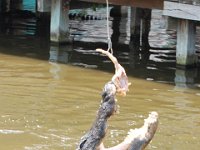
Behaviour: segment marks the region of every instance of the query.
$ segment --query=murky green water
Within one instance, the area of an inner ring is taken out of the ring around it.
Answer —
[[[105,21],[88,21],[84,22],[75,20],[70,22],[75,41],[82,41],[73,45],[63,46],[58,47],[49,43],[49,35],[44,32],[45,30],[33,19],[21,20],[18,18],[12,20],[12,24],[5,26],[2,22],[7,20],[1,20],[0,50],[0,150],[74,150],[81,137],[90,127],[94,119],[100,103],[101,97],[101,91],[105,83],[110,80],[113,74],[114,70],[112,63],[106,58],[101,56],[93,50],[97,47],[93,44],[79,44],[83,41],[102,42],[106,42]],[[150,55],[143,55],[135,56],[127,49],[115,49],[115,54],[122,65],[126,68],[131,84],[129,94],[125,97],[117,97],[119,106],[118,113],[109,120],[109,125],[107,135],[104,142],[107,147],[115,145],[124,139],[129,129],[140,127],[150,111],[158,111],[160,120],[157,133],[147,149],[151,150],[155,149],[162,150],[187,150],[189,149],[198,150],[200,146],[200,77],[199,68],[185,71],[177,69],[175,65],[175,51],[170,49],[162,50],[150,50]],[[164,46],[174,46],[174,32],[162,29],[158,17],[154,16],[150,36],[150,44],[155,47]],[[122,32],[126,32],[120,38],[126,45],[130,37],[129,33],[128,24],[130,20],[125,19],[122,22]],[[197,47],[200,47],[197,40]]]
[[[0,54],[0,92],[1,96],[0,103],[0,149],[5,150],[20,150],[24,149],[29,150],[37,150],[41,149],[56,150],[64,149],[71,150],[75,149],[76,145],[80,138],[89,128],[95,117],[96,112],[99,106],[101,89],[105,83],[111,78],[112,74],[105,71],[84,68],[68,65],[60,64],[34,59]],[[130,91],[126,97],[118,97],[119,113],[112,117],[109,121],[109,126],[107,136],[104,143],[108,146],[114,145],[123,140],[127,132],[131,128],[140,127],[143,123],[143,119],[147,116],[149,111],[157,111],[160,117],[160,121],[158,130],[153,141],[147,149],[158,149],[169,150],[173,149],[180,150],[194,149],[197,150],[200,145],[200,100],[200,93],[199,89],[194,89],[180,88],[176,86],[164,83],[159,83],[137,78],[133,76],[129,76],[130,81],[134,84],[130,87]]]

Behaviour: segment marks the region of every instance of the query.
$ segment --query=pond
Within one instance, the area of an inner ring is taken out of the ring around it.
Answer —
[[[87,44],[83,41],[92,40],[95,42],[102,42],[106,45],[105,20],[81,21],[73,20],[70,22],[76,41],[74,45],[55,46],[49,43],[48,35],[40,33],[38,33],[38,25],[34,19],[27,20],[20,20],[20,24],[15,19],[11,25],[1,32],[0,37],[0,112],[0,149],[5,150],[74,150],[81,137],[91,126],[95,118],[101,99],[101,92],[104,84],[110,80],[114,72],[113,64],[106,58],[96,53],[94,44]],[[117,49],[115,53],[121,64],[126,68],[129,79],[132,84],[126,97],[117,97],[118,110],[116,114],[110,118],[107,135],[104,141],[105,146],[109,147],[117,144],[125,138],[129,129],[141,127],[149,112],[156,111],[159,113],[159,124],[158,129],[153,140],[147,148],[149,150],[155,149],[170,150],[187,150],[189,149],[198,150],[200,146],[200,77],[199,68],[187,70],[180,70],[175,67],[175,51],[171,49],[151,50],[149,56],[142,55],[134,57],[129,50]],[[150,44],[155,47],[169,45],[174,47],[174,31],[166,31],[159,25],[163,21],[157,17],[160,13],[155,10],[152,22],[152,28],[150,34]],[[129,35],[124,33],[122,39],[126,39],[124,45],[128,41]],[[123,18],[128,22],[127,18]],[[23,21],[26,21],[25,26]]]

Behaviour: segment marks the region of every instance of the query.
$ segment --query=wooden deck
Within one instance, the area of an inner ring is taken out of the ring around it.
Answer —
[[[111,4],[117,5],[132,6],[134,10],[138,8],[135,7],[145,8],[156,9],[162,9],[163,11],[163,15],[170,17],[176,18],[177,22],[177,36],[176,55],[176,61],[178,66],[190,67],[196,65],[198,61],[197,56],[195,51],[195,47],[196,25],[196,21],[200,21],[200,6],[199,1],[195,0],[165,0],[109,0],[110,5]],[[104,3],[107,1],[103,0],[81,0],[79,1],[94,3]],[[135,15],[132,15],[132,18],[135,18]],[[135,33],[131,33],[131,35],[137,34]]]
[[[137,7],[144,8],[159,9],[163,9],[164,0],[109,0],[109,4],[118,5],[128,6]],[[79,0],[84,2],[99,3],[106,3],[106,0]]]
[[[176,59],[178,65],[189,66],[193,66],[197,64],[197,57],[195,51],[196,21],[200,21],[200,4],[199,0],[109,0],[109,4],[112,5],[131,6],[131,17],[132,23],[130,32],[132,37],[133,37],[137,34],[135,28],[142,19],[148,27],[149,22],[145,22],[144,14],[141,15],[141,10],[139,9],[144,8],[155,9],[159,9],[163,10],[163,14],[169,17],[176,18],[177,25],[177,40]],[[69,1],[65,0],[37,0],[37,11],[42,13],[45,12],[51,12],[51,42],[62,43],[71,42],[70,37],[69,28],[69,24],[68,11],[72,8],[73,4],[78,6],[83,7],[82,3],[90,7],[95,3],[100,3],[105,5],[106,0],[73,0]],[[150,10],[144,9],[142,11],[148,11]],[[46,6],[50,6],[47,9]],[[5,0],[9,2],[10,0]]]
[[[186,4],[174,2],[165,1],[164,4],[163,15],[164,15],[176,18],[186,19],[191,20],[200,21],[200,6],[198,6],[190,4]]]

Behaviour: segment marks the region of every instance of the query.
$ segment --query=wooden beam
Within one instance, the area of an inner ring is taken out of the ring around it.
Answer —
[[[109,4],[118,5],[127,6],[138,7],[143,8],[158,9],[163,9],[163,6],[164,0],[109,0]],[[79,0],[81,1],[95,3],[104,3],[105,5],[106,1],[106,0]]]
[[[164,5],[163,15],[170,16],[172,17],[185,19],[192,20],[200,21],[200,6],[191,5],[187,4],[178,3],[174,2],[170,2],[166,1],[165,0]]]

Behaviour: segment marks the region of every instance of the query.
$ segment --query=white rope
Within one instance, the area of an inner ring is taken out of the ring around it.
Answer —
[[[109,25],[109,4],[108,0],[106,0],[107,8],[107,33],[108,43],[108,47],[107,51],[110,51],[111,54],[113,54],[112,43],[110,36]]]

